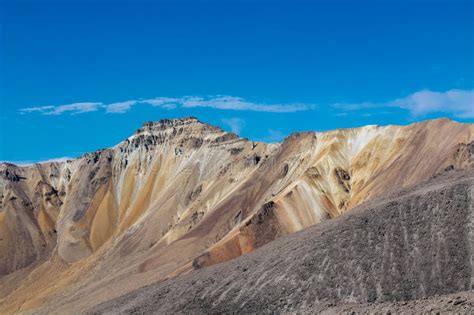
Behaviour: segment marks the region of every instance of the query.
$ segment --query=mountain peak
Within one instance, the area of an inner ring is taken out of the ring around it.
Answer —
[[[170,129],[183,128],[187,128],[197,126],[198,128],[202,127],[208,131],[222,132],[223,130],[221,128],[204,123],[199,120],[195,117],[190,116],[188,117],[179,118],[171,119],[162,119],[158,121],[148,121],[143,124],[141,128],[136,131],[136,134],[147,132],[153,132],[162,131]]]
[[[188,117],[177,118],[171,119],[161,119],[158,121],[148,121],[144,123],[142,127],[146,127],[157,126],[157,125],[166,127],[170,126],[174,126],[190,124],[203,124],[202,122],[197,119],[197,118],[192,116],[188,116]]]

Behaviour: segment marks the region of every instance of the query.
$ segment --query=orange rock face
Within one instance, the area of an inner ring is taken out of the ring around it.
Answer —
[[[428,121],[407,126],[370,126],[325,132],[293,134],[280,144],[253,142],[191,118],[147,123],[130,137],[112,148],[91,153],[75,160],[20,167],[9,164],[0,164],[0,314],[23,311],[50,312],[77,312],[140,287],[175,275],[235,258],[282,236],[335,217],[376,196],[391,190],[420,182],[447,168],[460,168],[473,164],[474,125],[457,123],[449,120]]]

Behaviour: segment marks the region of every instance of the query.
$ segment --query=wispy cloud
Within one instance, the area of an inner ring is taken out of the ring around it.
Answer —
[[[20,109],[20,112],[24,113],[39,112],[45,115],[59,115],[64,113],[77,114],[97,111],[103,104],[99,102],[83,102],[79,103],[75,103],[57,106],[50,106],[32,107]]]
[[[147,104],[148,104],[154,107],[161,107],[167,109],[173,109],[177,107],[178,105],[182,103],[182,99],[178,98],[160,97],[155,97],[157,98],[147,99],[140,102]]]
[[[463,118],[474,118],[474,90],[450,90],[443,92],[439,92],[427,90],[422,90],[401,98],[385,102],[377,103],[373,102],[351,103],[338,103],[333,105],[334,108],[344,111],[351,111],[368,109],[387,108],[401,108],[409,111],[412,116],[417,117],[434,113],[443,113],[450,114],[456,117]]]
[[[100,102],[85,102],[54,106],[50,105],[24,108],[19,111],[24,114],[31,113],[37,113],[45,115],[78,114],[102,110],[110,114],[126,113],[131,110],[134,105],[141,104],[171,110],[177,108],[210,108],[220,110],[265,112],[278,113],[286,113],[313,110],[317,107],[313,104],[301,103],[266,103],[249,101],[239,97],[218,95],[205,97],[197,96],[186,96],[177,98],[165,97],[157,97],[148,99],[130,100],[107,104]],[[445,113],[461,118],[474,118],[474,90],[450,90],[443,92],[439,92],[427,90],[422,90],[401,98],[384,102],[336,103],[331,106],[339,111],[334,115],[341,116],[352,111],[365,110],[374,111],[378,109],[397,108],[408,110],[413,117],[421,116],[433,113]]]
[[[139,102],[135,100],[132,100],[128,101],[120,102],[109,104],[105,106],[107,114],[108,113],[125,113],[130,110],[132,106],[138,103]]]
[[[39,112],[44,112],[55,109],[54,108],[54,106],[42,106],[38,107],[32,107],[20,109],[20,112],[24,113]]]
[[[412,94],[406,97],[395,100],[389,103],[390,106],[398,107],[408,109],[414,116],[418,116],[436,112],[441,112],[450,113],[461,118],[474,118],[474,90],[451,90],[444,92],[436,92],[427,90],[423,90]]]
[[[222,122],[228,126],[229,126],[232,132],[238,134],[239,134],[242,129],[245,125],[245,121],[242,119],[235,117],[233,118],[228,118],[222,119]]]
[[[269,104],[250,102],[243,99],[243,98],[231,96],[217,96],[219,97],[208,98],[208,99],[200,97],[188,97],[183,99],[181,103],[183,107],[206,107],[224,110],[242,110],[262,112],[271,112],[282,113],[302,111],[314,108],[315,105],[298,103],[286,104]]]
[[[100,102],[89,102],[77,103],[55,106],[47,105],[49,106],[31,107],[20,109],[21,113],[40,113],[44,115],[59,115],[64,113],[75,114],[97,111],[102,108],[107,113],[115,114],[128,112],[134,106],[138,104],[143,104],[170,110],[179,107],[185,108],[204,107],[222,110],[249,111],[283,113],[302,111],[313,109],[315,106],[311,104],[296,103],[284,104],[271,104],[251,102],[239,97],[231,96],[211,96],[207,97],[191,96],[179,97],[181,98],[159,97],[149,99],[131,100],[107,104]]]

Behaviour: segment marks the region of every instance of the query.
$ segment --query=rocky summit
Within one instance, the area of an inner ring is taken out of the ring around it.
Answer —
[[[229,312],[344,312],[352,309],[362,312],[451,310],[463,313],[473,305],[470,291],[473,287],[473,212],[474,124],[462,124],[446,119],[427,121],[406,126],[371,126],[322,132],[294,133],[277,145],[251,141],[189,117],[146,123],[132,135],[112,148],[96,151],[72,160],[21,166],[6,163],[0,164],[0,314],[31,313],[38,314],[144,312],[160,313]]]

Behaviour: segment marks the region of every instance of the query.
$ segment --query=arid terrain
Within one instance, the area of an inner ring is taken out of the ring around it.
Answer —
[[[474,155],[474,124],[462,124],[446,119],[427,121],[406,126],[368,126],[352,129],[292,134],[280,143],[272,144],[250,141],[191,117],[145,123],[135,134],[111,148],[97,151],[69,161],[19,166],[3,163],[0,170],[0,314],[33,313],[38,314],[100,312],[232,312],[344,310],[349,307],[368,309],[397,307],[401,310],[415,299],[423,310],[433,306],[445,311],[451,306],[437,300],[439,295],[453,294],[472,289],[472,191]],[[472,304],[471,294],[464,292],[451,298],[453,307],[462,311]]]
[[[339,217],[276,240],[256,251],[229,262],[206,268],[144,288],[99,306],[92,312],[103,313],[155,313],[159,314],[184,313],[227,313],[238,312],[245,313],[313,311],[349,311],[355,306],[361,311],[399,311],[474,311],[473,295],[462,291],[469,291],[474,284],[471,263],[474,259],[473,254],[472,230],[474,187],[474,169],[461,172],[452,171],[438,176],[424,183],[381,196]],[[424,302],[415,304],[406,302],[425,298]],[[451,297],[442,295],[457,293]]]

